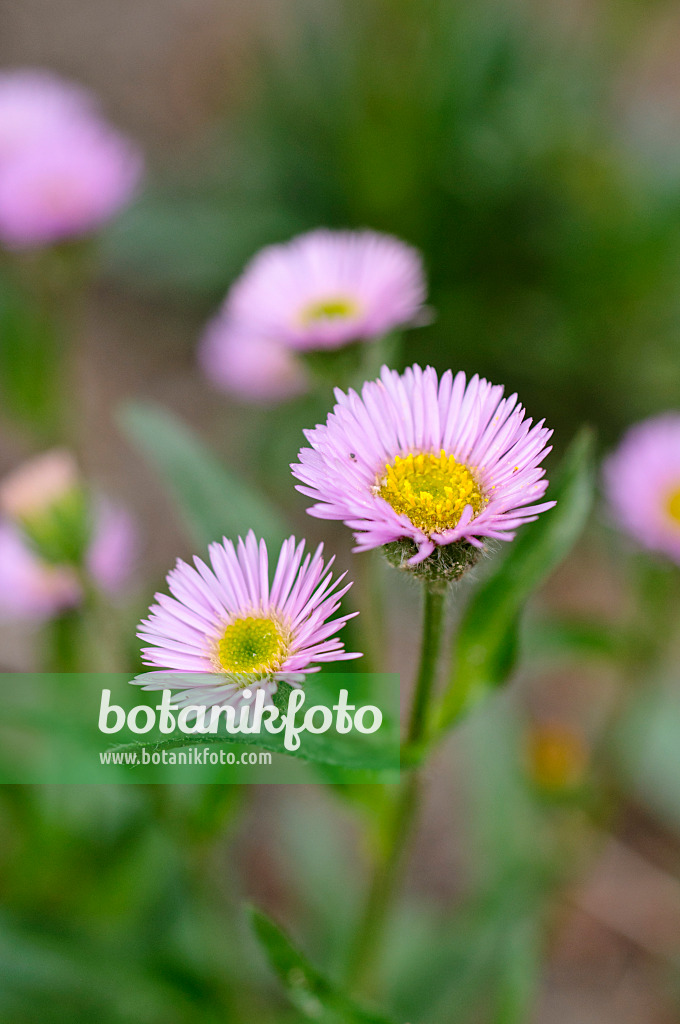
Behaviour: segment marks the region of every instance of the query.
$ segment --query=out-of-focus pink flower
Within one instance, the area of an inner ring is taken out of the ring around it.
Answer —
[[[99,116],[96,99],[89,91],[80,86],[62,79],[48,71],[37,69],[20,69],[0,72],[0,164],[34,145],[41,145],[46,137],[57,134],[71,125],[77,120],[95,118]]]
[[[398,327],[415,323],[421,314],[426,292],[421,258],[417,251],[396,238],[371,231],[333,231],[322,229],[300,236],[287,243],[266,247],[252,260],[230,291],[224,307],[228,319],[248,336],[263,336],[296,350],[335,349],[352,342],[372,340]]]
[[[82,599],[82,589],[75,570],[72,566],[50,564],[36,554],[19,528],[8,522],[0,522],[0,621],[26,620],[40,622],[55,617],[65,610],[78,605]],[[134,568],[138,544],[135,524],[125,509],[101,499],[96,508],[93,535],[86,557],[86,568],[94,584],[103,592],[113,596],[122,590],[129,581]]]
[[[81,591],[73,569],[62,566],[51,566],[39,559],[31,550],[17,528],[7,523],[0,523],[0,621],[27,620],[40,622],[54,617],[68,608],[78,604],[81,596]]]
[[[680,413],[670,412],[639,423],[630,428],[616,451],[606,460],[603,472],[605,491],[612,512],[618,524],[645,548],[661,552],[680,564]]]
[[[220,314],[210,322],[205,332],[199,348],[199,360],[207,376],[216,386],[248,401],[261,402],[272,402],[283,401],[305,392],[308,387],[308,376],[305,368],[297,355],[279,342],[261,335],[253,335],[235,328],[224,314]]]
[[[95,511],[93,536],[86,557],[87,570],[95,582],[105,593],[114,594],[119,592],[129,581],[134,570],[138,548],[138,535],[134,521],[126,509],[105,499],[100,499]]]
[[[139,152],[127,139],[103,124],[87,122],[73,124],[59,133],[46,136],[41,143],[28,146],[4,164],[0,161],[0,238],[7,248],[20,249],[44,246],[72,237],[81,237],[97,230],[131,200],[141,178],[142,160]]]
[[[76,462],[71,452],[64,449],[52,449],[25,462],[13,472],[4,477],[0,484],[0,512],[16,522],[43,514],[66,497],[80,486],[80,476]]]
[[[74,456],[67,449],[52,449],[25,462],[0,482],[0,618],[49,618],[65,608],[78,604],[82,598],[80,571],[84,572],[97,588],[112,595],[124,587],[134,570],[138,546],[134,521],[123,507],[86,489]]]

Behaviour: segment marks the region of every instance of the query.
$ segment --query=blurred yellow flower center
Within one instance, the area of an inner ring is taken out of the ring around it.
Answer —
[[[544,723],[535,727],[529,738],[529,761],[533,781],[544,789],[556,791],[576,786],[583,781],[587,769],[588,752],[580,735],[564,726],[557,724]]]
[[[311,303],[303,309],[300,318],[303,325],[307,326],[321,322],[347,319],[355,315],[357,311],[357,306],[352,300],[341,297],[331,297],[329,298]]]
[[[667,509],[671,517],[680,525],[680,487],[679,487],[671,493],[668,499]]]
[[[286,650],[285,639],[278,624],[272,618],[251,616],[237,619],[226,627],[224,634],[218,645],[218,653],[220,666],[225,672],[237,674],[254,674],[274,672],[279,669],[284,658]]]
[[[414,526],[429,534],[442,532],[454,528],[458,523],[466,506],[471,505],[474,518],[480,513],[487,501],[478,483],[470,470],[442,449],[440,455],[426,453],[395,458],[394,462],[386,465],[384,475],[377,481],[375,493],[386,500],[397,513],[406,515]]]

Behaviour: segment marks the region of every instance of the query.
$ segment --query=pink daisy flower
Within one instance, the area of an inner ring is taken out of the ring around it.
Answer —
[[[533,520],[555,502],[541,502],[548,483],[540,464],[550,450],[546,443],[552,434],[541,422],[533,426],[514,395],[503,400],[503,389],[475,376],[467,384],[465,374],[446,371],[439,381],[435,369],[415,366],[401,375],[383,366],[379,380],[365,383],[361,393],[336,391],[337,402],[326,423],[304,433],[311,447],[302,449],[292,471],[300,482],[299,491],[318,502],[307,511],[320,518],[343,520],[354,531],[358,551],[378,547],[404,538],[415,548],[407,564],[418,565],[438,548],[462,541],[479,549],[487,539],[512,540],[518,527]]]
[[[75,569],[70,565],[49,563],[35,552],[19,527],[13,523],[0,520],[0,621],[26,620],[38,623],[54,618],[66,610],[79,605],[83,597],[82,588]],[[126,510],[105,500],[96,503],[92,536],[85,558],[85,567],[92,580],[102,591],[113,597],[119,593],[129,581],[134,569],[138,545],[136,528],[132,519]]]
[[[606,495],[613,514],[620,526],[646,548],[660,552],[680,564],[680,413],[669,412],[637,424],[630,428],[618,448],[605,462],[603,474]]]
[[[39,558],[31,549],[19,530],[10,523],[0,522],[0,621],[14,621],[21,620],[39,623],[55,617],[64,611],[78,604],[81,597],[81,590],[74,571],[71,567],[50,565]]]
[[[141,177],[142,161],[139,152],[128,140],[103,124],[89,121],[74,122],[68,128],[45,137],[40,143],[25,148],[4,164],[0,163],[0,240],[9,249],[21,249],[49,245],[68,238],[84,236],[101,227],[132,199]]]
[[[102,591],[113,595],[123,588],[133,573],[138,547],[136,525],[127,510],[98,494],[93,494],[86,488],[73,454],[65,448],[55,448],[32,457],[0,480],[0,514],[7,523],[6,542],[10,553],[6,564],[0,564],[0,602],[11,610],[14,590],[17,607],[30,606],[30,592],[14,582],[16,564],[31,565],[34,579],[43,578],[47,592],[57,595],[56,611],[60,610],[59,594],[68,593],[70,604],[78,604],[82,596],[74,566],[79,565]],[[68,580],[68,586],[52,586],[58,580]]]
[[[352,342],[374,339],[398,327],[414,323],[421,312],[426,292],[421,258],[417,251],[396,238],[370,231],[333,231],[321,229],[298,237],[289,242],[264,248],[252,261],[230,290],[224,308],[229,320],[250,335],[267,337],[296,350],[334,349]]]
[[[139,537],[137,524],[126,508],[103,497],[97,497],[94,503],[94,526],[86,556],[86,569],[91,578],[104,593],[114,596],[120,593],[130,582],[137,564],[139,552]]]
[[[193,567],[180,560],[167,578],[171,595],[157,594],[148,618],[141,622],[137,636],[151,645],[142,649],[144,663],[172,671],[146,673],[134,681],[150,691],[183,685],[185,689],[173,698],[182,706],[196,703],[206,706],[240,702],[244,687],[264,688],[268,704],[280,680],[299,687],[307,673],[318,671],[321,663],[360,657],[346,652],[336,634],[353,615],[348,613],[330,621],[351,583],[337,590],[345,574],[334,580],[330,569],[334,559],[325,564],[322,557],[323,545],[303,558],[305,543],[290,536],[281,547],[273,579],[270,584],[267,546],[251,532],[236,545],[226,539],[209,547],[210,567],[197,557]]]
[[[308,388],[308,376],[305,368],[296,354],[276,340],[259,335],[252,335],[235,328],[224,315],[220,313],[207,327],[199,348],[199,359],[206,375],[217,387],[247,401],[266,403],[283,401],[304,393]]]

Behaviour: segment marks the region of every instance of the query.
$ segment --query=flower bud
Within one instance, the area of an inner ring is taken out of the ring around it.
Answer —
[[[0,511],[18,526],[34,551],[45,561],[54,564],[82,565],[91,534],[89,499],[83,487],[76,462],[71,453],[62,449],[54,449],[25,463],[0,483]]]

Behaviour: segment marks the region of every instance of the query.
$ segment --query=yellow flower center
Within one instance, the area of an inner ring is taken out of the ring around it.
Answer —
[[[671,492],[668,498],[667,507],[668,512],[673,520],[680,524],[680,487]]]
[[[487,501],[471,470],[442,449],[440,455],[425,453],[395,458],[394,462],[386,465],[384,475],[377,480],[375,493],[385,499],[397,513],[407,515],[413,525],[429,534],[442,532],[454,528],[458,523],[466,506],[471,504],[474,518],[481,512]]]
[[[302,325],[308,326],[322,322],[348,319],[355,315],[357,311],[356,303],[345,297],[330,297],[329,298],[310,303],[301,313],[300,318]]]
[[[284,659],[287,647],[286,640],[280,627],[272,618],[251,616],[237,619],[227,626],[218,645],[219,664],[224,672],[238,674],[264,674],[273,672],[279,669]]]

